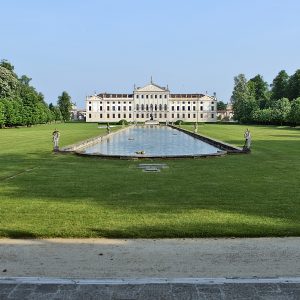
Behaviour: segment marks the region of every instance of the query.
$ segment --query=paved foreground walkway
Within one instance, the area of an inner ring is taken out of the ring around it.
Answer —
[[[84,278],[143,278],[147,277],[162,278],[190,277],[199,278],[207,277],[211,278],[222,277],[300,277],[300,238],[255,238],[253,239],[163,239],[159,240],[131,239],[65,239],[23,240],[0,239],[0,276],[11,277],[27,277]]]
[[[300,299],[300,238],[256,238],[252,239],[163,239],[159,240],[103,239],[66,239],[22,240],[0,239],[0,299]]]
[[[229,299],[300,299],[300,278],[257,279],[227,279],[223,278],[215,279],[188,279],[180,278],[171,280],[163,279],[144,279],[114,280],[71,280],[39,278],[13,278],[9,279],[0,279],[0,299],[70,299],[74,300],[89,299],[140,299],[144,300],[153,299],[157,300],[162,299]]]

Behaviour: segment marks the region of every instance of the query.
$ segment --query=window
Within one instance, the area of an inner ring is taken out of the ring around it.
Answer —
[[[177,111],[181,110],[180,109],[180,106],[177,106]]]
[[[141,95],[141,98],[144,98],[144,95]]]
[[[211,110],[214,111],[214,106],[213,107],[212,105]]]
[[[193,111],[197,110],[196,109],[196,106],[193,106]]]
[[[91,118],[91,114],[89,114],[89,118]]]
[[[193,114],[193,118],[196,118],[196,114]]]
[[[139,110],[139,104],[136,104],[136,110]]]
[[[203,118],[203,114],[200,114],[200,118]]]
[[[100,101],[100,104],[102,104],[102,101]]]
[[[182,118],[185,118],[185,114],[182,114]]]
[[[214,118],[214,114],[211,114],[211,118]]]
[[[155,111],[157,111],[157,105],[155,103]]]
[[[185,106],[182,106],[182,110],[185,111]]]
[[[174,118],[174,114],[172,114],[172,118]]]
[[[102,106],[100,106],[100,111],[102,111]]]
[[[125,115],[124,113],[123,118],[126,119],[126,114]]]
[[[129,105],[129,111],[133,110],[132,109],[131,105],[130,107]]]
[[[167,118],[167,114],[165,114],[164,117]]]
[[[91,111],[91,106],[89,106],[89,111]]]
[[[111,115],[107,114],[107,118],[110,118],[110,116]]]
[[[181,102],[184,104],[185,104],[185,101]]]
[[[131,104],[131,101],[128,103]]]
[[[120,104],[120,101],[118,101],[118,104]]]
[[[147,103],[146,105],[146,111],[150,110],[149,109],[149,105]]]
[[[129,118],[131,118],[131,114],[129,114]]]
[[[188,105],[188,111],[192,110],[191,109],[190,105],[189,107]]]
[[[203,111],[203,106],[200,106],[200,110]]]
[[[141,110],[144,111],[144,104],[141,105]]]
[[[165,100],[167,97],[167,95],[164,95]]]
[[[121,114],[118,114],[118,118],[121,118]]]
[[[136,118],[139,118],[139,114],[136,114]]]
[[[203,104],[202,100],[200,103],[201,104]]]
[[[180,114],[178,112],[177,114],[177,118],[180,118]]]
[[[195,101],[193,101],[193,104],[195,104]]]
[[[89,101],[89,104],[91,104],[91,101]]]
[[[150,95],[151,100],[153,97],[153,95]]]
[[[112,106],[112,110],[115,111],[115,106]]]
[[[174,111],[174,106],[171,107],[172,111]]]
[[[211,102],[211,104],[214,104],[214,102]]]
[[[126,106],[123,106],[123,110],[126,111]]]
[[[164,105],[164,110],[167,111],[167,104]]]
[[[120,105],[119,107],[118,105],[118,111],[122,110],[121,109]]]
[[[153,104],[150,104],[150,110],[153,111]]]
[[[141,117],[142,118],[144,118],[144,114],[142,112]]]
[[[102,114],[100,114],[100,118],[102,118]]]
[[[148,99],[148,95],[146,95],[146,99]]]
[[[188,101],[188,104],[190,104],[190,101]]]
[[[162,114],[160,112],[159,117],[160,118],[162,118]]]
[[[154,117],[157,118],[157,113],[156,114],[155,112]]]
[[[149,118],[149,113],[147,113],[146,116],[146,118]]]
[[[159,95],[160,100],[162,97],[162,95]]]
[[[188,118],[190,118],[190,114],[188,114]]]
[[[124,101],[123,104],[126,104],[126,101]]]
[[[114,104],[115,104],[114,100],[113,103]]]
[[[157,99],[157,95],[155,95],[155,99]]]
[[[159,110],[162,111],[162,104],[159,105]]]
[[[115,114],[113,114],[112,117],[115,118]]]
[[[109,105],[108,107],[107,105],[107,111],[111,110],[110,109]]]
[[[137,100],[139,97],[139,95],[136,95]]]

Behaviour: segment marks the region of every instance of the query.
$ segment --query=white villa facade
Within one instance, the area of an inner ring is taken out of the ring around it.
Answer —
[[[86,122],[117,122],[121,120],[125,120],[129,122],[144,122],[150,120],[154,120],[160,122],[175,122],[179,120],[186,122],[217,122],[217,100],[215,96],[210,96],[202,94],[172,94],[167,87],[161,87],[155,84],[151,81],[151,83],[143,87],[134,88],[133,94],[119,94],[101,93],[86,97]]]

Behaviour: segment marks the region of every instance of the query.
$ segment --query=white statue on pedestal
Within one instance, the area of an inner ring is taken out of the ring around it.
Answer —
[[[247,129],[244,134],[245,139],[244,148],[243,146],[244,150],[250,150],[251,144],[251,134],[248,128]]]
[[[60,133],[56,128],[54,132],[53,130],[52,136],[54,145],[54,151],[58,151],[59,149],[59,145],[58,145],[59,143]]]

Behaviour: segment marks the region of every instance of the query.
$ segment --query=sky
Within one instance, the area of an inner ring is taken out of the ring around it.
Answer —
[[[32,78],[31,84],[44,94],[46,102],[56,103],[58,97],[64,91],[68,92],[79,108],[85,107],[85,97],[95,92],[132,93],[134,84],[142,86],[150,82],[151,75],[156,84],[163,86],[168,85],[171,93],[216,93],[219,100],[228,102],[232,93],[234,76],[243,73],[249,79],[260,73],[269,84],[281,69],[285,69],[290,75],[300,68],[300,0],[294,0],[58,0],[0,0],[0,59],[8,59],[15,67],[16,73],[20,76],[24,74]]]

